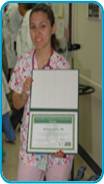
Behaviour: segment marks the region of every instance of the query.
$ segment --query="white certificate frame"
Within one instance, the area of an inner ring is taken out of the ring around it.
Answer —
[[[29,130],[28,135],[28,139],[27,152],[32,153],[53,153],[59,151],[57,150],[62,150],[65,152],[63,153],[72,154],[77,154],[78,152],[78,112],[76,111],[52,111],[31,111],[30,113]],[[65,138],[63,135],[63,138],[61,137],[63,134],[65,130]],[[46,119],[48,116],[49,124],[46,122],[48,122]],[[56,132],[54,128],[55,127],[57,127],[57,128]],[[45,129],[48,133],[45,132],[45,135],[44,133]],[[41,119],[45,117],[45,122],[44,119]],[[69,119],[69,124],[68,121],[68,117]],[[50,133],[51,131],[51,135],[50,137]],[[57,137],[57,133],[58,131],[58,135]],[[54,122],[55,124],[55,126],[54,127]],[[65,142],[63,141],[68,140]],[[55,121],[57,119],[56,123]],[[49,129],[49,131],[46,130]],[[60,132],[61,129],[61,134]],[[60,118],[61,116],[61,120]]]
[[[72,110],[70,109],[77,110],[78,108],[78,78],[79,80],[78,74],[78,70],[33,70],[32,75],[33,80],[32,84],[31,93],[31,98],[30,109],[35,109],[33,110],[41,109],[45,110],[52,109],[58,109],[62,110],[63,109],[67,109]]]

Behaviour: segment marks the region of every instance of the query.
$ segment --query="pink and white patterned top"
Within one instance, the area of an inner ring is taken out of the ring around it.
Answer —
[[[26,148],[27,150],[27,138],[28,132],[29,114],[29,110],[30,96],[24,108],[23,121],[22,126],[21,124],[20,143],[20,151],[19,158],[24,161],[23,162],[27,164],[31,164],[31,165],[44,170],[48,167],[50,167],[55,164],[63,164],[67,162],[68,162],[69,166],[69,168],[72,163],[73,157],[73,155],[66,155],[66,157],[64,158],[58,158],[51,154],[43,154],[27,153]],[[17,61],[17,63],[15,67],[9,84],[11,89],[16,92],[19,93],[23,92],[22,91],[23,84],[26,78],[26,77],[31,76],[31,74],[33,67],[35,68],[33,69],[38,69],[37,62],[35,55],[34,56],[34,66],[32,64],[33,56],[34,51],[32,49],[32,51],[27,53],[23,56],[20,57]],[[70,69],[70,65],[69,64],[65,59],[65,58],[54,51],[47,65],[43,67],[45,68],[43,69]]]

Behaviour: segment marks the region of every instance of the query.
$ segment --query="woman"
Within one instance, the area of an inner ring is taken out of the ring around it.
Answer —
[[[65,60],[63,56],[59,55],[55,50],[56,49],[55,40],[56,40],[55,35],[55,22],[53,12],[49,6],[45,4],[37,4],[32,10],[30,16],[30,32],[32,40],[35,46],[35,50],[30,51],[20,58],[14,70],[10,83],[11,88],[13,91],[13,101],[15,108],[19,109],[25,105],[23,120],[23,123],[21,129],[21,145],[20,149],[19,160],[18,175],[17,180],[28,180],[35,181],[44,180],[44,176],[48,180],[68,180],[70,176],[72,165],[73,155],[66,155],[61,151],[56,152],[58,153],[52,154],[32,154],[26,152],[27,144],[28,127],[29,119],[29,113],[30,93],[30,89],[32,84],[32,80],[31,75],[32,70],[41,69],[70,69],[69,63]]]

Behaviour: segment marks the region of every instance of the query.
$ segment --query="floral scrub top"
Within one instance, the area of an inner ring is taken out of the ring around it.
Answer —
[[[73,155],[66,155],[66,157],[64,158],[58,158],[51,154],[43,154],[27,153],[27,138],[28,132],[29,114],[29,110],[30,96],[24,108],[23,121],[22,126],[21,124],[20,143],[20,151],[19,158],[26,164],[30,164],[30,165],[38,168],[44,170],[46,170],[46,168],[50,167],[56,164],[61,164],[68,163],[70,168],[73,159]],[[27,53],[19,58],[15,67],[9,84],[10,84],[10,88],[14,91],[18,93],[21,93],[22,91],[23,84],[26,78],[26,77],[31,76],[31,73],[33,69],[38,69],[37,62],[33,49],[32,51]],[[69,63],[65,60],[63,56],[59,55],[58,53],[54,51],[48,63],[43,69],[69,69],[70,67]],[[31,61],[34,60],[34,63]],[[33,59],[33,55],[34,53],[34,57]]]

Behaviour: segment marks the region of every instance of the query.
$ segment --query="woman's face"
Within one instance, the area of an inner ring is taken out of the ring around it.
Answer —
[[[32,40],[36,48],[36,49],[40,49],[48,47],[52,46],[51,45],[51,37],[52,35],[55,31],[55,26],[51,26],[51,24],[48,18],[47,14],[41,11],[37,12],[35,12],[31,15],[30,22],[30,32]]]

